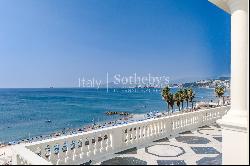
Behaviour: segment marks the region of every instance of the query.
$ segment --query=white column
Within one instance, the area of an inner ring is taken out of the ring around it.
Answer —
[[[248,156],[249,152],[248,119],[248,81],[248,41],[248,0],[221,0],[226,4],[230,10],[231,16],[231,108],[227,115],[217,122],[222,126],[222,156],[223,164],[249,164],[249,158]]]
[[[248,63],[248,17],[247,4],[247,0],[232,0],[228,2],[231,12],[231,100],[231,110],[229,114],[234,117],[237,123],[241,123],[242,127],[245,127],[247,123],[247,118],[246,120],[247,114],[247,87],[248,67],[247,69]],[[232,121],[231,116],[229,121]]]

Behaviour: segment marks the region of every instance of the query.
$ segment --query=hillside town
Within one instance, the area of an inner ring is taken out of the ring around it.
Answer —
[[[185,88],[189,87],[204,88],[214,88],[218,86],[222,86],[226,88],[226,89],[230,89],[230,77],[220,77],[216,79],[207,79],[199,80],[194,82],[174,84],[170,84],[170,87],[175,88]]]

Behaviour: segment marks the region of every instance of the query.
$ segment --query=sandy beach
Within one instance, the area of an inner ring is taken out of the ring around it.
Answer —
[[[61,130],[56,131],[46,135],[39,135],[29,138],[27,138],[19,140],[14,140],[11,142],[0,143],[1,146],[16,145],[14,144],[27,143],[34,142],[43,140],[57,137],[62,136],[76,134],[98,129],[125,124],[131,123],[133,122],[142,121],[147,119],[156,118],[164,116],[168,116],[170,115],[182,113],[190,111],[194,111],[200,109],[202,109],[202,107],[196,107],[193,109],[185,109],[180,111],[177,109],[174,110],[174,112],[170,111],[169,112],[165,111],[164,112],[152,111],[148,113],[144,114],[131,114],[126,116],[120,117],[116,119],[111,121],[107,121],[99,122],[98,123],[94,122],[91,124],[81,126],[83,127],[77,128],[65,128]],[[114,115],[110,115],[108,116],[112,116]],[[204,105],[207,106],[209,105]]]
[[[132,114],[128,116],[125,116],[121,118],[114,121],[105,122],[101,122],[101,123],[84,126],[83,128],[73,129],[68,129],[68,131],[67,132],[63,131],[59,131],[46,136],[40,136],[34,137],[30,139],[27,139],[19,141],[14,141],[11,143],[6,144],[1,144],[0,149],[0,165],[11,165],[13,152],[12,151],[12,146],[15,146],[15,144],[25,144],[29,143],[58,137],[62,136],[75,134],[82,133],[93,130],[115,126],[129,123],[142,121],[147,119],[158,118],[166,116],[174,115],[188,112],[193,111],[204,109],[205,108],[195,108],[193,109],[188,109],[180,111],[172,112],[158,112],[156,111],[145,114]]]

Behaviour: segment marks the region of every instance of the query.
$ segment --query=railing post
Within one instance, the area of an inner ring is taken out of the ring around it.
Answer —
[[[124,128],[120,128],[116,127],[118,128],[114,128],[112,134],[112,138],[113,136],[112,140],[112,144],[113,148],[112,146],[113,151],[115,151],[123,148],[124,143],[123,140],[123,136],[124,134],[122,129]],[[130,140],[130,136],[129,135],[128,141]]]

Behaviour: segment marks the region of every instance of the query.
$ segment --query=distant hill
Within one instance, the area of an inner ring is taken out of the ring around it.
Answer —
[[[232,78],[230,77],[219,77],[218,80],[223,80],[221,81],[229,80]]]
[[[172,85],[181,85],[185,87],[194,87],[198,86],[198,84],[197,82],[201,80],[212,80],[210,81],[217,80],[222,80],[220,81],[230,80],[230,77],[225,76],[222,76],[218,77],[188,77],[180,79],[172,80],[170,80],[169,84]],[[138,86],[137,84],[130,84],[126,85],[122,84],[116,84],[113,82],[109,82],[108,85],[109,88],[128,88],[128,87],[132,88]],[[107,88],[107,83],[105,83],[100,85],[100,88]]]
[[[188,77],[179,79],[171,80],[170,81],[171,84],[178,84],[183,83],[181,84],[186,83],[191,83],[201,80],[215,80],[215,79],[223,81],[228,80],[230,80],[230,77],[228,76],[209,76],[207,77]]]

